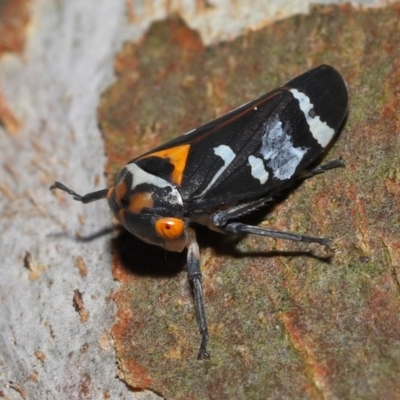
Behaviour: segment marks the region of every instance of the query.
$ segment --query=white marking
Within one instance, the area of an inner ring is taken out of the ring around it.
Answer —
[[[167,202],[171,202],[175,204],[179,204],[182,205],[183,203],[181,196],[178,190],[167,181],[161,178],[147,172],[142,169],[135,163],[131,163],[126,165],[121,171],[125,169],[128,173],[132,174],[132,182],[131,189],[133,190],[139,185],[144,183],[153,185],[160,188],[170,187],[171,191],[168,195]]]
[[[146,183],[162,188],[164,187],[171,186],[169,182],[161,178],[147,172],[142,169],[135,163],[130,163],[125,166],[124,169],[131,173],[133,177],[132,184],[132,189],[141,184]]]
[[[293,96],[298,100],[300,108],[304,115],[309,126],[309,128],[313,136],[324,149],[335,134],[335,130],[330,127],[317,116],[311,117],[310,112],[314,107],[310,100],[308,96],[301,92],[296,89],[291,89],[290,92],[292,92]]]
[[[265,125],[265,133],[262,138],[262,146],[260,152],[267,163],[268,167],[270,167],[275,178],[282,180],[288,179],[292,177],[296,169],[307,152],[309,148],[298,148],[294,147],[290,135],[282,128],[282,122],[278,120],[275,120]]]
[[[229,146],[225,145],[221,145],[219,146],[214,148],[214,154],[222,158],[224,165],[219,169],[210,182],[200,195],[201,196],[208,190],[228,167],[234,159],[236,155]]]
[[[191,130],[183,134],[183,135],[187,135],[195,131],[197,128],[195,128]]]
[[[251,167],[251,174],[254,178],[259,180],[261,185],[262,184],[263,184],[268,180],[269,174],[265,169],[263,161],[259,158],[256,157],[252,155],[248,156],[248,161]]]

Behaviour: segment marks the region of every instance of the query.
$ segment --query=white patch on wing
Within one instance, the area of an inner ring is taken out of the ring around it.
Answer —
[[[290,179],[293,175],[304,156],[307,152],[309,148],[294,147],[292,141],[291,136],[282,128],[282,122],[277,119],[265,125],[265,133],[262,138],[262,146],[260,152],[263,157],[267,162],[268,167],[270,167],[275,178],[282,180]]]
[[[225,145],[221,145],[214,148],[214,154],[218,156],[223,160],[224,164],[216,173],[213,178],[209,183],[207,186],[200,195],[200,196],[204,194],[216,181],[220,176],[228,167],[234,159],[236,155],[229,146]]]
[[[310,131],[314,137],[323,148],[325,148],[335,134],[335,130],[328,126],[325,122],[321,121],[320,117],[316,115],[314,117],[310,116],[310,111],[314,109],[314,106],[311,102],[308,96],[301,92],[296,89],[291,89],[290,91],[293,95],[299,102],[299,106],[304,115],[309,126]]]
[[[254,178],[259,180],[261,185],[262,184],[263,184],[268,180],[269,174],[265,169],[263,161],[259,158],[256,157],[252,155],[248,156],[248,161],[251,167],[251,174]]]

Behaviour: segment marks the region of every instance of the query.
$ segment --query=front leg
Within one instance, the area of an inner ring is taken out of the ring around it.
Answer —
[[[187,254],[187,264],[189,279],[192,282],[196,313],[201,337],[201,343],[197,359],[201,360],[210,358],[209,354],[206,349],[208,340],[209,338],[205,312],[203,298],[202,285],[201,281],[202,277],[200,267],[200,262],[199,247],[194,232],[191,228],[187,228],[187,232],[190,236],[190,240],[187,246],[188,253]]]

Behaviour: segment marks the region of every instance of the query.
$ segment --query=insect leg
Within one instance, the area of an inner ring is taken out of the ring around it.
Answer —
[[[79,201],[83,203],[87,203],[95,201],[102,199],[106,197],[109,189],[105,189],[87,194],[82,196],[67,187],[63,184],[59,182],[56,181],[50,188],[50,190],[55,189],[59,189],[64,191],[72,196],[73,196],[74,200]]]
[[[344,161],[340,158],[339,159],[333,160],[329,162],[319,166],[307,171],[307,170],[302,174],[299,175],[298,179],[307,179],[319,174],[323,173],[329,170],[337,168],[343,168],[345,165]]]
[[[231,207],[225,210],[220,210],[216,211],[210,216],[210,220],[213,225],[220,227],[224,230],[224,225],[231,219],[237,218],[241,216],[249,213],[265,205],[269,202],[273,200],[273,196],[268,196],[268,197],[255,200],[251,202],[239,204],[239,205]]]
[[[237,222],[231,222],[226,225],[223,229],[228,233],[237,234],[242,234],[247,233],[270,237],[276,238],[280,238],[295,241],[307,242],[312,243],[312,242],[327,246],[329,245],[330,239],[326,238],[321,238],[306,236],[301,234],[293,233],[271,230],[241,223]]]
[[[193,288],[195,307],[201,338],[201,342],[199,352],[197,358],[199,360],[210,358],[206,348],[209,337],[204,306],[203,297],[201,278],[202,278],[200,267],[199,247],[193,230],[187,227],[187,231],[191,237],[191,240],[187,247],[188,251],[187,256],[187,263],[189,279],[193,283]]]
[[[337,159],[316,167],[310,170],[305,170],[299,175],[295,177],[276,189],[268,193],[268,197],[261,198],[250,202],[236,205],[224,210],[219,210],[213,213],[210,217],[211,222],[216,226],[222,227],[230,220],[249,213],[261,207],[274,200],[275,196],[279,195],[283,191],[291,186],[295,181],[308,179],[332,169],[337,168],[344,167],[344,163],[342,159]]]

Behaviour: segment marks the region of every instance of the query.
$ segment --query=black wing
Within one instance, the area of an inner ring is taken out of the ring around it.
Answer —
[[[180,184],[180,191],[188,212],[195,211],[206,211],[218,205],[229,204],[263,195],[292,179],[320,155],[341,126],[347,113],[348,99],[347,89],[342,77],[334,68],[324,65],[307,72],[291,81],[284,86],[258,98],[207,124],[202,126],[151,151],[149,154],[185,145],[190,145]]]

